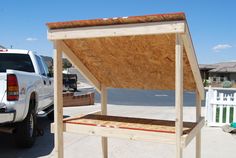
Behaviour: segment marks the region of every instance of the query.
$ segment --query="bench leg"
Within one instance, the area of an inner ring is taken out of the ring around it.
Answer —
[[[103,84],[101,87],[101,114],[103,115],[107,115],[107,90],[105,86]],[[102,137],[102,146],[103,158],[108,158],[108,138],[106,137]]]
[[[196,158],[201,158],[201,132],[199,132],[196,136]]]
[[[108,141],[107,137],[102,137],[102,146],[103,158],[108,158]]]

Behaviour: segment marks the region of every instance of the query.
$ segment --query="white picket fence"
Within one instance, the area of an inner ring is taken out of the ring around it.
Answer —
[[[205,116],[206,122],[208,126],[222,126],[228,124],[229,124],[232,122],[236,122],[236,89],[234,88],[212,88],[210,87],[206,89],[206,90],[205,111]]]

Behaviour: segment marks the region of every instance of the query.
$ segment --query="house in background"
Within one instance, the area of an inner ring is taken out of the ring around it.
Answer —
[[[206,81],[213,86],[218,87],[222,87],[224,82],[226,81],[230,81],[231,82],[233,87],[235,87],[236,85],[236,62],[221,62],[223,63],[209,64],[200,64],[199,66],[201,74],[203,81]]]

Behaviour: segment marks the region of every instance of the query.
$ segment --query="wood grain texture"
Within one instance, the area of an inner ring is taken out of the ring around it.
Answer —
[[[118,88],[131,88],[153,90],[151,89],[168,90],[175,90],[175,34],[167,34],[165,35],[155,35],[135,36],[113,37],[102,38],[80,39],[64,40],[64,42],[75,54],[79,59],[95,77],[99,82],[107,87]],[[195,90],[196,87],[192,72],[184,49],[184,90]]]
[[[86,94],[85,94],[78,96],[73,96],[75,95],[71,92],[67,93],[69,92],[65,93],[63,93],[63,106],[66,107],[80,106],[93,105],[94,105],[95,92],[94,94],[94,92]]]
[[[101,113],[103,115],[107,115],[107,88],[103,85],[102,84],[101,89]],[[108,158],[108,139],[107,137],[103,137],[101,138],[102,148],[103,158]]]
[[[117,128],[134,130],[141,131],[153,132],[170,133],[174,134],[175,132],[175,121],[159,120],[151,119],[137,118],[125,117],[111,116],[103,115],[90,114],[65,121],[63,122],[65,123],[74,124],[78,124],[91,126],[95,126],[113,128]],[[184,122],[183,125],[183,134],[187,134],[195,127],[196,123],[188,122]]]
[[[153,22],[172,21],[176,21],[185,20],[185,14],[181,12],[179,13],[160,14],[147,15],[141,16],[117,17],[113,18],[94,19],[88,20],[79,20],[64,22],[57,22],[47,23],[48,28],[52,30],[53,29],[60,29],[73,28],[80,27],[99,26],[111,25],[128,24],[142,23]]]
[[[200,122],[201,118],[201,100],[198,90],[196,90],[196,122]],[[196,147],[196,158],[201,158],[201,131],[200,129],[196,135],[196,143],[195,141]]]
[[[175,89],[175,102],[176,120],[175,124],[176,136],[176,158],[182,158],[183,153],[181,143],[181,138],[183,131],[183,42],[181,38],[180,34],[176,34],[176,45],[175,52],[176,60],[175,71],[176,69],[175,76],[175,84],[176,82]]]
[[[64,156],[64,149],[63,151],[64,146],[63,141],[64,143],[63,134],[63,107],[62,100],[63,102],[62,89],[62,53],[61,48],[58,42],[54,42],[54,61],[53,65],[54,69],[54,106],[55,104],[54,109],[55,116],[54,114],[55,130],[54,140],[55,146],[54,150],[55,154],[54,157],[59,158],[63,158]]]

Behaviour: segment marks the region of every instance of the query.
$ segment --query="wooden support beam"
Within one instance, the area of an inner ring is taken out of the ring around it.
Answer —
[[[103,84],[101,87],[101,114],[103,115],[107,115],[107,90],[105,86]],[[108,158],[108,138],[106,137],[102,137],[102,146],[103,158]]]
[[[183,148],[186,147],[187,147],[187,145],[191,142],[194,137],[196,137],[196,135],[200,132],[202,128],[205,124],[204,116],[203,118],[202,116],[197,124],[191,131],[188,135],[183,135],[182,138]]]
[[[176,158],[182,158],[182,150],[181,137],[183,133],[183,46],[182,39],[180,34],[176,34],[176,38],[175,55],[176,55],[175,62],[175,100],[176,118],[175,129],[176,127]]]
[[[58,43],[60,43],[61,48],[64,53],[64,54],[68,59],[80,72],[87,80],[91,82],[99,93],[101,93],[101,88],[100,83],[89,70],[85,66],[74,53],[63,41],[58,41]]]
[[[63,105],[62,86],[62,51],[60,46],[58,42],[56,41],[54,41],[54,114],[55,130],[54,139],[55,143],[55,147],[54,151],[55,153],[54,157],[59,158],[63,158],[63,135]]]
[[[196,84],[197,90],[198,88],[199,95],[202,101],[205,97],[204,88],[202,81],[201,75],[199,69],[197,58],[195,52],[195,51],[191,37],[187,23],[186,24],[186,32],[183,34],[181,34],[183,41],[184,47],[186,51],[187,56],[191,67]]]
[[[78,124],[64,123],[64,131],[66,132],[78,134],[82,134],[92,136],[100,136],[107,137],[124,139],[134,141],[142,141],[160,143],[169,144],[173,145],[176,144],[175,134],[170,133],[158,132],[152,132],[146,131],[134,130],[118,128],[113,128],[96,126],[82,125]],[[54,124],[52,124],[51,127],[51,131],[53,134],[54,130]],[[183,145],[186,138],[183,138],[182,143]]]
[[[199,122],[201,119],[201,98],[200,98],[198,90],[196,90],[196,122]],[[196,136],[196,158],[201,158],[201,130],[199,130]]]
[[[185,31],[185,22],[183,21],[171,21],[167,22],[153,22],[149,23],[131,24],[110,25],[106,26],[99,26],[85,27],[77,28],[65,29],[61,29],[49,30],[48,33],[48,39],[51,40],[73,39],[89,38],[108,37],[126,36],[145,35],[159,34],[176,33],[184,33]]]

